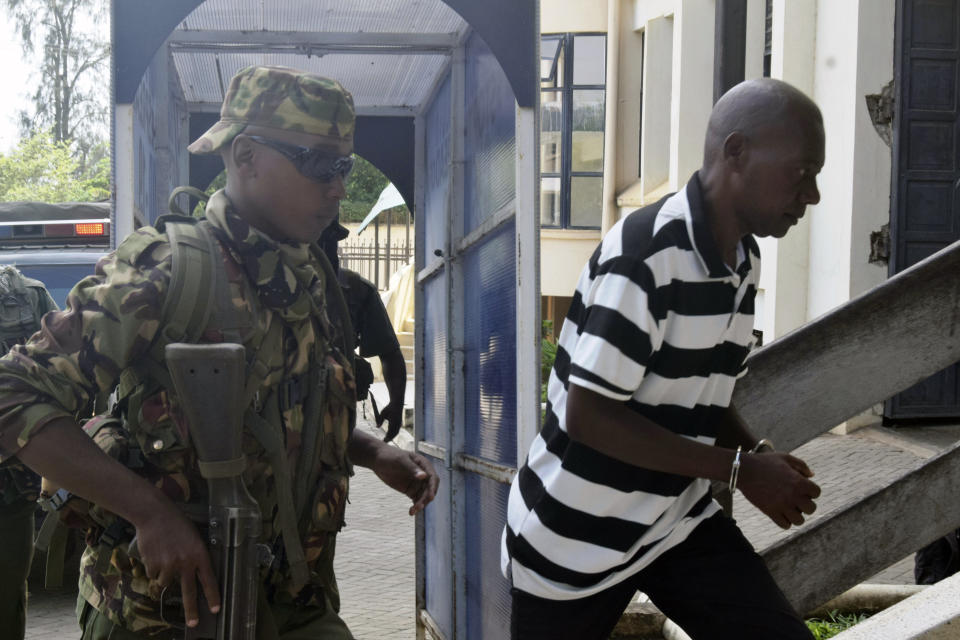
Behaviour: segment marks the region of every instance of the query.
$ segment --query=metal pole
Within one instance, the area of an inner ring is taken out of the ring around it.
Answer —
[[[716,0],[715,17],[714,87],[713,96],[715,102],[730,88],[744,80],[746,37],[747,0]]]
[[[392,229],[393,211],[387,211],[387,238],[385,256],[385,288],[389,288],[389,282],[391,274],[391,266],[390,268],[391,261]]]
[[[379,229],[380,225],[379,216],[377,216],[375,223],[374,250],[374,283],[378,290],[379,288],[380,273],[379,264],[379,255],[380,251],[379,238]]]

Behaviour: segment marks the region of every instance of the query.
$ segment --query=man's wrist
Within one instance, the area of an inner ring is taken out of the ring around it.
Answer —
[[[385,446],[380,440],[355,429],[352,434],[348,444],[348,455],[352,463],[367,468],[373,469],[381,456],[382,451]]]

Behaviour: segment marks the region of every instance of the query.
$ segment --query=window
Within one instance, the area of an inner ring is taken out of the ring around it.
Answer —
[[[606,36],[602,34],[576,34],[543,35],[541,46],[541,226],[567,228],[599,228],[601,219],[605,105],[605,79]]]

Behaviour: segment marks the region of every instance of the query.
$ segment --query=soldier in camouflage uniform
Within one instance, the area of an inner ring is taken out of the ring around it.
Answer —
[[[26,583],[33,555],[34,516],[40,489],[40,477],[13,456],[0,464],[0,629],[13,640],[24,638],[26,611]],[[0,341],[0,355],[5,354],[13,345],[25,342],[33,332],[39,329],[41,319],[48,311],[57,310],[57,306],[43,284],[39,281],[23,277],[14,266],[0,266],[0,290],[22,289],[24,310],[30,312],[31,322],[22,325],[23,333]]]
[[[258,610],[258,635],[285,638],[351,638],[341,618],[333,568],[335,534],[342,525],[352,463],[370,467],[384,482],[411,497],[413,515],[433,499],[439,482],[430,462],[354,430],[355,406],[353,375],[343,335],[350,331],[341,300],[329,264],[313,242],[337,215],[352,150],[354,115],[352,97],[337,82],[282,67],[249,67],[233,77],[218,123],[189,147],[192,153],[221,153],[227,169],[227,187],[211,197],[206,209],[229,282],[228,303],[248,354],[265,364],[263,381],[244,420],[245,481],[263,513],[263,542],[272,546],[276,559],[262,574],[263,607]],[[0,458],[16,454],[46,477],[94,503],[93,520],[108,530],[115,513],[131,525],[119,544],[88,546],[82,562],[78,612],[85,639],[183,637],[170,620],[179,615],[191,626],[196,625],[198,584],[214,612],[221,601],[202,536],[184,513],[204,511],[207,487],[199,472],[176,394],[157,382],[150,360],[171,338],[161,319],[171,274],[171,247],[165,233],[144,227],[130,236],[69,294],[67,311],[49,315],[41,334],[0,362]],[[110,458],[75,423],[97,394],[119,382],[126,430],[108,430],[109,449],[121,450]],[[298,459],[311,395],[304,381],[316,366],[329,372],[320,423],[322,443],[311,461]],[[292,485],[294,502],[303,507],[292,530],[284,513],[284,486]],[[276,425],[279,458],[272,458],[256,430]],[[211,326],[200,341],[223,342],[226,332]],[[135,531],[139,554],[131,556],[125,543]],[[96,526],[87,541],[97,542]]]

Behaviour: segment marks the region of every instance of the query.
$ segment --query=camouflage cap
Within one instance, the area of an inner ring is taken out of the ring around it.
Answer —
[[[340,154],[346,155],[352,152],[355,115],[352,95],[337,82],[314,74],[284,67],[272,66],[251,66],[240,70],[232,79],[221,109],[221,119],[187,148],[193,154],[210,154],[218,152],[239,134],[249,128],[259,135],[270,136],[272,132],[283,140],[289,140],[291,134],[297,134],[299,144],[307,146],[335,146]]]

